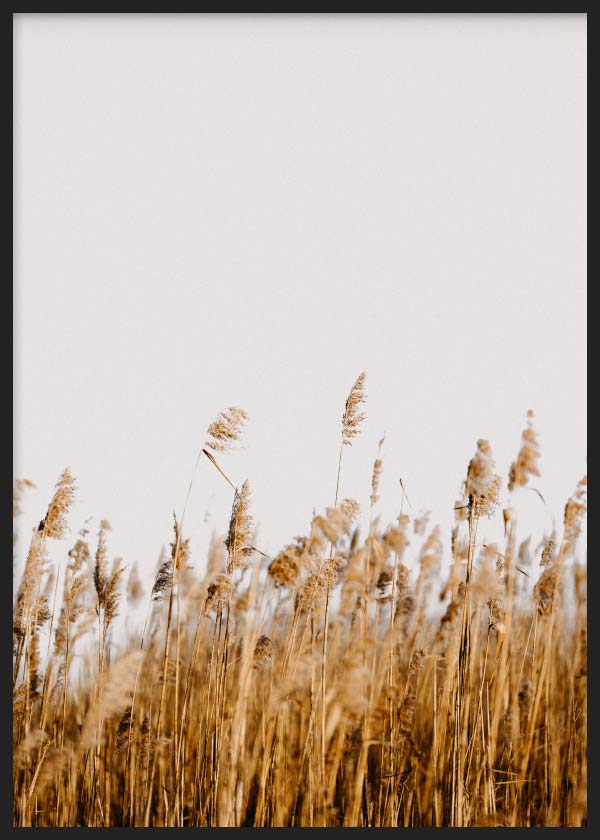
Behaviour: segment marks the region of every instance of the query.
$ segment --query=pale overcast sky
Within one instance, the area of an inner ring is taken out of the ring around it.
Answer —
[[[503,475],[516,455],[527,410],[533,408],[542,449],[540,489],[560,519],[565,501],[586,470],[586,16],[118,16],[17,14],[15,19],[15,314],[15,475],[37,483],[23,501],[21,555],[32,526],[44,515],[56,478],[67,464],[77,477],[79,503],[72,518],[73,538],[87,515],[112,522],[111,550],[151,573],[161,546],[172,539],[172,510],[180,512],[196,455],[219,408],[240,404],[250,416],[246,451],[222,460],[236,481],[249,478],[262,550],[273,552],[308,528],[312,512],[333,503],[341,414],[349,388],[362,369],[367,371],[368,415],[363,434],[345,449],[341,491],[367,508],[372,464],[380,437],[386,432],[380,511],[385,520],[398,514],[402,476],[414,509],[429,508],[448,541],[453,506],[478,437],[488,438]],[[200,462],[186,526],[200,568],[210,531],[227,529],[232,491],[207,461]],[[548,526],[548,517],[536,495],[522,491],[522,534]]]

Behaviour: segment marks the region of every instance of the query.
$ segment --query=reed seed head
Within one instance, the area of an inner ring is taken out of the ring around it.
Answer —
[[[301,566],[301,562],[304,546],[295,542],[284,547],[271,562],[268,568],[268,573],[277,587],[293,586],[297,583]]]
[[[239,568],[245,568],[252,535],[254,524],[250,511],[250,490],[248,481],[245,480],[240,491],[236,490],[233,502],[228,535],[225,542],[229,557],[228,568],[229,573]]]
[[[214,451],[225,453],[233,451],[237,443],[241,443],[243,431],[248,418],[246,412],[241,408],[234,406],[219,412],[217,419],[210,424],[207,430],[207,439],[204,445]]]
[[[479,439],[477,443],[477,450],[468,467],[466,485],[466,494],[472,501],[473,511],[476,516],[491,516],[499,502],[499,496],[501,485],[501,478],[494,474],[495,463],[492,457],[491,446],[487,440]]]
[[[256,644],[253,657],[253,666],[255,670],[262,671],[266,670],[272,665],[274,654],[274,645],[271,639],[266,635],[261,635]]]
[[[523,486],[527,484],[531,476],[539,476],[540,472],[537,462],[540,456],[540,452],[536,434],[533,428],[533,423],[534,413],[530,409],[527,414],[527,428],[523,431],[521,446],[516,461],[512,463],[509,473],[508,489],[511,493],[516,486]]]
[[[232,598],[234,590],[233,583],[229,575],[225,574],[218,574],[208,587],[204,608],[205,613],[218,606],[228,606]]]
[[[173,565],[172,558],[167,556],[163,549],[159,561],[159,565],[151,593],[151,600],[161,600],[170,589],[172,585],[173,577]]]
[[[44,522],[43,531],[45,536],[55,539],[60,539],[65,535],[67,528],[67,524],[66,517],[73,503],[75,496],[75,490],[74,479],[67,466],[59,478],[56,485],[56,490],[48,508]]]
[[[357,379],[351,389],[345,404],[345,409],[342,418],[342,441],[343,445],[351,445],[354,437],[359,434],[361,425],[367,415],[360,412],[360,406],[366,402],[365,384],[366,378],[366,373],[362,372]]]
[[[581,533],[583,521],[585,515],[587,511],[587,476],[584,476],[578,483],[574,493],[568,501],[565,507],[564,518],[564,540],[570,547],[574,546]]]
[[[342,512],[347,516],[349,521],[352,523],[357,519],[360,514],[360,507],[359,503],[355,500],[350,498],[345,498],[342,502],[339,507]]]

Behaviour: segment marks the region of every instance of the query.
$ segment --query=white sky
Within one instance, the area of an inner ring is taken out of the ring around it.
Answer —
[[[534,409],[542,450],[540,488],[558,517],[586,468],[586,16],[117,16],[17,14],[15,19],[15,477],[29,477],[38,487],[24,498],[21,555],[31,527],[44,515],[57,475],[70,464],[79,488],[72,535],[89,515],[112,522],[111,550],[152,573],[161,546],[172,539],[172,509],[180,512],[196,454],[218,409],[239,404],[250,414],[246,451],[222,460],[236,480],[250,479],[261,548],[271,553],[308,528],[312,512],[333,502],[341,415],[347,392],[360,371],[367,370],[368,416],[364,432],[345,452],[341,492],[367,505],[378,439],[386,432],[380,510],[385,520],[398,514],[401,475],[414,509],[427,508],[449,538],[451,511],[478,437],[488,437],[503,475],[517,452],[527,409]],[[200,567],[210,531],[227,529],[232,491],[205,460],[198,469],[186,529]],[[535,494],[522,491],[522,536],[549,523]]]

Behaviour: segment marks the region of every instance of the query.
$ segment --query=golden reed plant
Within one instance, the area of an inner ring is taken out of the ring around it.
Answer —
[[[481,544],[481,520],[498,515],[502,478],[497,475],[489,441],[479,440],[466,472],[461,498],[456,502],[448,576],[442,575],[443,547],[439,527],[428,528],[428,514],[414,515],[402,480],[398,519],[384,527],[376,514],[383,463],[383,437],[373,466],[367,537],[360,539],[357,501],[339,496],[343,452],[363,427],[366,377],[363,372],[352,386],[343,411],[334,502],[272,558],[257,549],[249,483],[235,484],[215,458],[240,444],[248,416],[238,407],[226,409],[207,429],[169,552],[159,559],[140,634],[117,618],[123,596],[132,612],[145,595],[137,567],[130,569],[125,586],[122,560],[109,561],[109,524],[102,520],[94,543],[85,525],[58,565],[48,559],[47,540],[64,541],[76,487],[68,469],[61,475],[46,514],[32,536],[14,606],[13,663],[14,826],[580,826],[586,823],[587,694],[586,571],[575,555],[587,506],[587,481],[583,477],[565,506],[561,533],[556,528],[534,548],[529,537],[519,539],[515,491],[539,474],[539,449],[531,412],[507,482],[509,504],[503,509],[504,545]],[[226,538],[211,541],[204,576],[197,576],[183,524],[197,466],[203,454],[233,489],[232,510]],[[30,482],[19,480],[15,487],[14,515]]]

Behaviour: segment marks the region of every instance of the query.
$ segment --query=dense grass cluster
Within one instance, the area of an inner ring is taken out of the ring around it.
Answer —
[[[356,525],[358,504],[338,497],[273,558],[255,548],[249,482],[236,487],[216,459],[241,439],[247,415],[231,407],[211,424],[199,455],[215,465],[215,480],[232,484],[232,513],[226,537],[212,541],[203,579],[197,575],[184,532],[185,510],[175,520],[171,551],[160,558],[150,593],[145,593],[135,565],[127,573],[119,560],[109,563],[106,521],[94,536],[84,527],[58,566],[48,560],[48,540],[64,540],[76,488],[69,470],[63,472],[46,514],[33,535],[14,605],[13,674],[14,825],[29,826],[580,826],[586,822],[587,695],[586,572],[575,551],[587,508],[585,477],[565,505],[560,531],[547,534],[538,547],[518,532],[517,490],[538,474],[538,447],[531,415],[507,481],[509,505],[499,508],[503,479],[496,474],[489,442],[479,440],[457,501],[450,557],[443,558],[440,530],[412,512],[403,490],[398,518],[385,528],[376,516],[382,458],[375,459],[370,499],[370,526],[363,540]],[[344,453],[364,421],[365,376],[361,373],[345,403],[339,446],[338,488]],[[505,539],[502,545],[480,543],[482,519],[503,515]],[[116,632],[126,598],[129,611],[144,605],[144,630]],[[21,480],[15,498],[27,488]]]

